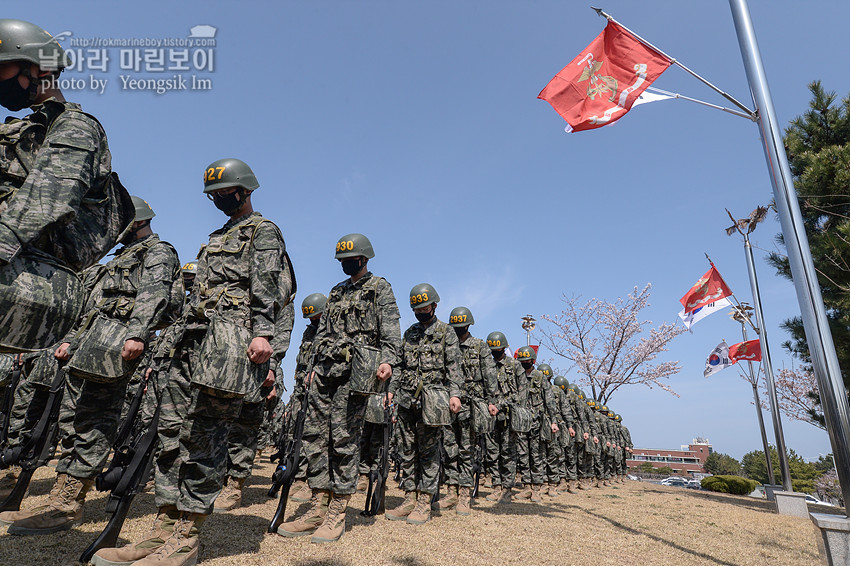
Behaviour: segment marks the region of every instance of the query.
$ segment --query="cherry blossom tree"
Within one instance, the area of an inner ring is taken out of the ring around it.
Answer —
[[[641,290],[636,287],[627,297],[610,302],[594,298],[582,303],[579,297],[562,297],[565,306],[559,314],[542,316],[545,323],[540,329],[543,344],[557,356],[569,362],[582,377],[577,380],[579,384],[590,387],[594,399],[606,405],[617,390],[626,385],[644,385],[651,388],[658,387],[678,397],[666,380],[682,368],[678,361],[656,361],[660,353],[665,352],[670,341],[687,329],[674,323],[664,323],[652,328],[652,321],[640,319],[640,312],[649,305],[651,283]]]
[[[791,419],[802,421],[822,429],[826,430],[824,418],[820,404],[816,377],[813,372],[792,367],[791,369],[780,369],[775,376],[775,383],[780,410]]]

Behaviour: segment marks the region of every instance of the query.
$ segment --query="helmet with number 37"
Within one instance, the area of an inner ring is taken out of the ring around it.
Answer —
[[[259,184],[253,171],[245,162],[235,158],[225,158],[216,161],[207,166],[204,171],[204,193],[208,193],[222,189],[233,187],[239,187],[251,192],[258,188]]]
[[[449,325],[453,327],[465,327],[474,324],[474,319],[470,310],[466,307],[456,307],[451,311],[449,319]]]
[[[434,287],[426,283],[421,283],[413,287],[410,292],[410,306],[414,309],[427,306],[431,304],[439,302],[440,298]]]

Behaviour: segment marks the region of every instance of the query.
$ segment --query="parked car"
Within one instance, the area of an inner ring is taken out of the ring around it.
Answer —
[[[639,477],[631,474],[628,474],[627,477],[629,480],[636,481],[641,481]]]
[[[662,480],[661,485],[669,486],[682,487],[688,487],[688,480],[680,477],[669,477],[664,480]]]
[[[689,479],[691,480],[687,480],[687,485],[686,487],[690,489],[701,489],[701,480],[697,479]]]
[[[835,506],[834,504],[823,501],[820,500],[813,496],[809,494],[808,493],[805,497],[805,501],[808,503],[829,506]]]

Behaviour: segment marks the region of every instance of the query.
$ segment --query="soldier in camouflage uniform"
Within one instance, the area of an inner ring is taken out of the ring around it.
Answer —
[[[280,525],[277,532],[288,537],[310,535],[313,543],[335,542],[344,535],[345,515],[350,497],[355,492],[358,475],[359,444],[368,394],[356,393],[357,389],[366,390],[366,381],[373,387],[389,379],[399,359],[400,336],[398,307],[390,285],[385,279],[372,275],[367,268],[368,260],[374,256],[372,245],[363,234],[350,234],[337,241],[335,256],[348,278],[335,286],[330,292],[311,356],[315,361],[309,376],[308,409],[304,427],[303,442],[308,464],[308,482],[312,491],[310,509],[303,515]],[[364,362],[354,367],[357,360]]]
[[[457,335],[462,356],[461,365],[463,380],[461,400],[462,408],[452,424],[444,428],[443,445],[448,458],[443,467],[448,488],[448,495],[434,504],[434,508],[439,511],[455,508],[458,515],[470,515],[471,490],[473,485],[473,452],[479,441],[479,433],[473,429],[473,410],[484,410],[489,417],[495,417],[498,412],[498,388],[495,363],[485,342],[472,336],[469,331],[469,326],[475,323],[470,309],[464,307],[457,307],[450,312],[449,323]],[[484,415],[478,414],[475,422],[481,426]],[[473,404],[479,405],[473,409]]]
[[[503,332],[494,331],[487,336],[487,343],[496,364],[498,393],[498,412],[494,431],[489,436],[487,459],[493,463],[490,471],[495,491],[486,497],[487,500],[502,503],[509,503],[512,498],[512,490],[516,482],[517,446],[518,433],[512,430],[509,417],[510,405],[524,406],[528,395],[528,381],[519,362],[506,354],[508,342]]]
[[[302,303],[302,316],[310,321],[303,332],[295,369],[295,380],[292,394],[285,412],[290,419],[294,418],[300,410],[306,390],[306,383],[311,360],[311,354],[320,323],[328,298],[322,293],[314,293],[307,296]],[[310,501],[313,492],[307,482],[307,459],[303,442],[299,465],[291,491],[290,500],[298,502]]]
[[[528,462],[523,462],[522,479],[526,489],[516,495],[517,499],[529,499],[533,502],[540,502],[542,485],[546,478],[546,455],[547,445],[560,430],[557,423],[559,412],[556,406],[552,387],[542,372],[534,368],[537,353],[529,345],[517,349],[517,358],[523,367],[528,383],[527,407],[532,411],[532,427],[528,435]]]
[[[396,508],[387,510],[385,514],[388,520],[404,520],[412,524],[421,525],[431,519],[431,497],[437,492],[443,430],[451,421],[451,415],[460,412],[463,380],[460,367],[462,358],[456,333],[445,323],[437,319],[435,312],[440,297],[430,284],[424,283],[412,287],[410,294],[410,304],[418,321],[405,331],[403,338],[401,371],[399,376],[390,383],[387,399],[398,406],[397,420],[401,441],[402,489],[405,493],[404,501]]]
[[[157,357],[163,359],[166,383],[162,396],[158,431],[161,448],[156,464],[155,491],[159,512],[151,531],[138,542],[116,549],[102,549],[96,553],[97,566],[108,566],[136,561],[135,566],[183,566],[197,562],[199,531],[223,486],[227,463],[227,436],[232,425],[239,417],[245,397],[260,387],[268,377],[268,362],[274,353],[273,340],[279,315],[293,291],[293,276],[287,261],[284,240],[278,227],[253,209],[252,197],[259,184],[251,168],[240,159],[228,158],[213,162],[204,171],[204,192],[230,220],[210,235],[209,243],[200,250],[193,294],[185,307],[172,337],[161,345]]]
[[[291,298],[287,305],[279,314],[272,343],[274,353],[271,358],[268,376],[263,386],[250,392],[243,400],[239,415],[231,425],[227,440],[228,448],[227,475],[223,489],[215,501],[214,512],[224,512],[241,506],[243,485],[251,473],[258,446],[260,430],[265,412],[266,402],[270,397],[278,394],[275,387],[277,371],[288,349],[294,322],[294,308]]]
[[[599,450],[598,426],[595,418],[593,409],[594,401],[586,397],[582,390],[576,390],[578,400],[576,408],[583,415],[579,417],[582,423],[586,423],[586,427],[584,431],[584,437],[585,441],[578,451],[578,459],[579,483],[578,488],[584,490],[592,488],[594,473],[593,468],[594,456]]]
[[[633,445],[629,430],[622,423],[622,419],[621,415],[617,414],[615,416],[615,421],[619,424],[622,440],[622,452],[623,450],[621,467],[619,472],[620,476],[620,482],[625,484],[625,478],[628,471],[628,466],[627,461],[633,451]]]
[[[579,410],[576,390],[564,376],[557,376],[554,382],[556,386],[564,392],[561,398],[561,411],[564,415],[570,413],[573,423],[571,429],[567,434],[561,433],[564,454],[563,469],[563,476],[566,482],[566,492],[575,494],[578,490],[578,451],[583,449],[584,443],[589,435],[586,431],[588,427],[584,416],[584,412]]]
[[[540,364],[537,369],[542,372],[550,384],[554,397],[555,417],[559,430],[546,445],[546,474],[548,481],[548,487],[547,494],[551,497],[557,496],[561,481],[565,478],[565,445],[575,436],[574,419],[565,392],[556,384],[550,383],[553,372],[552,368],[547,364]]]
[[[140,197],[133,197],[136,210],[133,228],[121,242],[125,245],[115,253],[115,258],[96,271],[82,323],[67,341],[61,344],[54,355],[57,359],[69,362],[59,420],[67,426],[58,465],[56,483],[46,504],[30,511],[19,512],[7,531],[11,534],[38,535],[70,529],[81,517],[86,494],[105,465],[118,430],[127,384],[155,330],[167,326],[173,319],[182,295],[182,285],[179,281],[179,263],[175,249],[151,231],[150,222],[155,215],[149,205]]]

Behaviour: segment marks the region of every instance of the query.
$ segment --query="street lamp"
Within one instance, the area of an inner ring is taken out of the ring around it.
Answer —
[[[526,331],[527,335],[527,345],[530,345],[530,332],[535,329],[536,325],[536,319],[529,314],[522,318],[523,322],[521,327]]]

